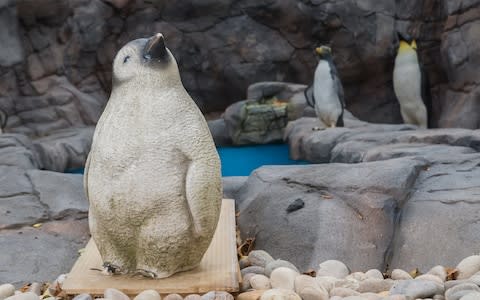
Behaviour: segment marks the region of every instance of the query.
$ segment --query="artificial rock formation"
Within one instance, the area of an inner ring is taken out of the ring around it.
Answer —
[[[245,98],[244,91],[248,85],[261,81],[284,81],[307,84],[311,82],[316,61],[313,49],[319,44],[329,43],[333,49],[334,59],[345,88],[347,108],[360,119],[372,122],[393,123],[401,122],[398,104],[393,94],[392,75],[394,56],[393,42],[397,30],[406,31],[417,38],[420,58],[429,74],[433,105],[434,126],[479,128],[478,83],[473,79],[478,77],[478,13],[480,0],[378,1],[374,0],[360,1],[350,0],[338,2],[305,0],[259,1],[248,0],[196,1],[129,1],[75,0],[63,1],[41,0],[3,0],[0,10],[0,35],[3,47],[0,53],[0,107],[10,115],[7,131],[46,136],[51,130],[95,124],[105,104],[111,88],[111,63],[117,50],[129,40],[149,36],[154,32],[163,32],[169,41],[169,46],[179,59],[179,65],[184,85],[204,112],[223,111],[229,104]]]

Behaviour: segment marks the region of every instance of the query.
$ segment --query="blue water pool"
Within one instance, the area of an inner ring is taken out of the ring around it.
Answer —
[[[267,145],[242,146],[228,147],[217,147],[220,156],[222,167],[222,176],[247,176],[254,170],[263,165],[292,165],[305,164],[308,162],[302,161],[297,161],[289,159],[289,149],[287,144],[271,144]],[[67,171],[70,173],[83,173],[83,169],[75,169]]]

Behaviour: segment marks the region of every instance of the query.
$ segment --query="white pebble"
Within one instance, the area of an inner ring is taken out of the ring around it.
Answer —
[[[157,291],[153,290],[145,290],[138,294],[134,299],[135,300],[161,300],[161,296],[160,295]]]
[[[270,279],[270,283],[273,289],[288,289],[293,291],[294,289],[294,285],[295,279],[299,274],[299,273],[289,268],[283,267],[282,267],[275,269],[271,274]]]
[[[342,262],[337,260],[328,260],[321,263],[317,272],[317,276],[331,276],[342,279],[346,277],[349,273],[348,267]]]
[[[286,289],[272,289],[265,291],[260,298],[260,300],[302,300],[301,297],[292,290]]]
[[[5,300],[38,300],[40,299],[39,296],[32,292],[26,292],[24,293],[23,293],[15,295],[5,298]]]
[[[413,279],[411,275],[407,272],[403,270],[399,269],[394,269],[391,274],[391,279],[396,280],[408,280]]]
[[[256,274],[252,276],[249,278],[250,285],[253,289],[260,290],[267,289],[271,289],[270,279],[264,275]]]
[[[365,271],[365,275],[370,278],[380,279],[384,279],[382,272],[381,272],[377,269],[371,269],[366,272]]]
[[[457,265],[456,269],[457,269],[459,273],[458,274],[457,279],[461,280],[462,279],[467,279],[469,278],[476,273],[480,271],[480,256],[478,255],[473,255],[475,256],[471,256],[464,259]]]
[[[0,300],[2,300],[13,295],[14,295],[15,291],[15,287],[11,284],[3,284],[1,285],[0,286]]]

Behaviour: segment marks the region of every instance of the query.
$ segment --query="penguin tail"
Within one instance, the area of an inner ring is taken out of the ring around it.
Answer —
[[[344,114],[342,109],[342,112],[340,116],[338,118],[336,123],[336,127],[344,127],[344,123],[343,116]]]

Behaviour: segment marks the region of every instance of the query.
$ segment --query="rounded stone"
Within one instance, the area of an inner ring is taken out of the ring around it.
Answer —
[[[4,284],[0,285],[0,300],[2,300],[13,295],[14,295],[15,291],[15,286],[14,286],[11,284]]]
[[[468,257],[464,259],[457,265],[456,269],[458,270],[458,274],[457,279],[461,280],[462,279],[467,279],[469,278],[476,273],[480,271],[480,255],[474,255]]]
[[[336,296],[342,297],[357,296],[361,294],[353,289],[340,287],[335,287],[330,291],[330,295],[331,297]]]
[[[467,294],[461,297],[459,300],[476,300],[480,299],[480,292],[473,292],[468,294]]]
[[[334,288],[335,288],[335,283],[339,281],[339,279],[331,276],[317,276],[315,279],[318,286],[322,287],[329,292]]]
[[[211,291],[201,296],[202,300],[234,300],[234,297],[230,294],[228,292],[222,291]]]
[[[42,293],[42,286],[41,284],[37,282],[33,282],[33,284],[32,282],[29,288],[29,291],[34,293],[38,295],[39,297]]]
[[[296,277],[294,281],[294,289],[297,294],[300,294],[301,291],[307,287],[316,287],[320,288],[317,283],[316,279],[313,277],[307,275],[301,274]]]
[[[164,300],[183,300],[183,297],[181,295],[177,294],[169,294],[162,299]]]
[[[380,279],[384,279],[382,272],[377,269],[371,269],[366,272],[365,271],[365,275],[370,278]]]
[[[265,268],[258,266],[250,266],[241,270],[241,272],[242,276],[243,276],[248,273],[263,274],[265,274]]]
[[[200,295],[196,294],[189,294],[191,295],[187,295],[184,299],[185,300],[200,300],[202,299]]]
[[[272,261],[266,265],[264,275],[270,277],[272,272],[276,269],[282,267],[288,268],[297,272],[300,273],[296,266],[289,262],[284,260],[279,260],[281,259]]]
[[[82,293],[84,294],[80,294],[74,297],[73,300],[93,300],[92,296],[90,294]]]
[[[349,269],[348,268],[343,262],[336,260],[328,260],[321,263],[320,262],[319,268],[317,272],[317,276],[331,276],[342,279],[346,277],[349,273]]]
[[[256,274],[249,279],[250,285],[253,289],[258,290],[262,290],[271,289],[270,279],[264,275]]]
[[[457,285],[449,289],[445,292],[445,296],[446,300],[458,300],[464,296],[470,293],[476,292],[480,292],[480,289],[476,284],[472,283],[464,283]]]
[[[18,294],[5,298],[5,300],[38,300],[40,299],[39,296],[32,292],[24,292],[26,293],[22,293]]]
[[[405,295],[414,299],[419,298],[428,298],[433,296],[437,294],[443,294],[444,290],[444,286],[437,283],[433,281],[423,280],[416,280],[413,279],[409,280],[402,280],[396,281],[390,290],[390,294],[394,295],[398,294]]]
[[[444,283],[441,278],[435,275],[429,274],[425,274],[418,276],[414,279],[417,280],[428,280],[436,282],[441,285],[445,284]]]
[[[272,289],[265,291],[260,298],[260,300],[302,300],[301,297],[292,290],[286,289]]]
[[[362,281],[367,279],[368,277],[365,273],[361,272],[353,272],[345,277],[345,279],[352,279],[358,281]]]
[[[242,280],[240,288],[241,292],[246,291],[252,288],[250,284],[250,278],[254,276],[255,275],[260,275],[262,274],[248,273],[243,276],[242,275]]]
[[[266,290],[253,290],[255,291],[250,291],[241,293],[237,296],[237,300],[258,300]]]
[[[240,268],[241,269],[251,266],[251,262],[249,261],[248,257],[243,257],[239,260],[239,264]]]
[[[130,298],[125,294],[119,290],[113,288],[109,288],[104,291],[104,297],[105,299],[120,300],[130,300]]]
[[[427,273],[428,274],[434,275],[438,277],[439,277],[444,283],[447,277],[447,273],[444,267],[440,265],[439,265],[430,269]]]
[[[406,280],[413,279],[411,275],[407,272],[403,270],[399,269],[394,269],[391,274],[391,279],[396,280]]]
[[[266,267],[266,265],[274,260],[272,256],[270,254],[263,250],[254,250],[249,253],[248,258],[252,265],[263,267]]]
[[[368,293],[363,293],[359,296],[362,297],[367,300],[382,300],[383,297],[381,296],[376,293],[370,292],[366,292]]]
[[[307,286],[298,293],[302,300],[328,300],[329,298],[329,294],[325,290],[320,288],[320,287]]]
[[[363,293],[370,292],[375,293],[379,293],[384,291],[388,291],[393,286],[394,282],[393,280],[389,279],[384,280],[384,279],[369,278],[359,283],[359,286],[357,290],[358,292]]]
[[[160,295],[157,291],[153,290],[145,290],[138,294],[134,299],[135,300],[161,300],[161,296]]]
[[[271,274],[270,279],[270,283],[273,289],[286,289],[291,290],[293,291],[295,287],[294,282],[295,284],[295,279],[299,274],[299,273],[289,268],[283,267],[279,267],[281,268],[276,268]]]

